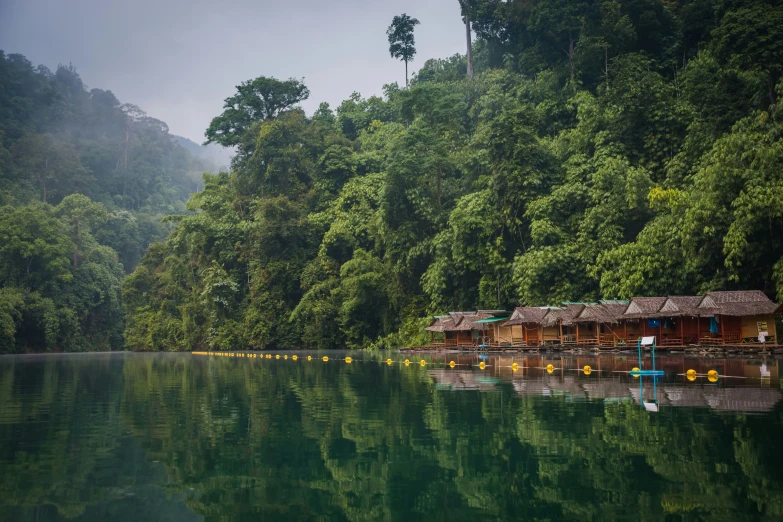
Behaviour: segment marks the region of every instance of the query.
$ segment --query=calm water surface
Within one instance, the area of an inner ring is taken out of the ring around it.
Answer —
[[[236,521],[277,520],[394,521],[557,520],[783,520],[783,407],[778,360],[660,358],[668,375],[655,386],[624,374],[635,362],[632,357],[492,357],[485,359],[452,356],[426,357],[391,354],[352,353],[348,364],[343,353],[311,354],[300,352],[295,360],[273,359],[167,354],[76,355],[0,358],[0,521]],[[722,375],[715,384],[700,375],[693,383],[680,374],[690,367],[702,374],[714,368]],[[578,370],[590,364],[590,375]]]

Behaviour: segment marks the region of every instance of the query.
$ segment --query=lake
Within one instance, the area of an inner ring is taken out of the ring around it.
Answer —
[[[90,354],[0,357],[0,521],[204,521],[310,520],[333,521],[620,520],[783,520],[783,409],[780,362],[774,359],[701,359],[678,356],[658,357],[657,364],[667,372],[660,381],[640,380],[626,373],[637,361],[632,355],[590,356],[531,355],[527,356],[414,355],[366,352],[272,353],[272,358],[181,354]],[[689,368],[698,373],[691,381],[685,374]],[[720,377],[705,376],[713,368]]]

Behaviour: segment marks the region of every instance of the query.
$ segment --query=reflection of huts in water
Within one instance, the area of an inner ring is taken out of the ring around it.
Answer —
[[[573,376],[567,376],[563,378],[523,379],[515,379],[512,383],[517,393],[524,396],[527,395],[566,395],[572,398],[587,398],[587,392]]]
[[[656,398],[652,384],[645,381],[642,390],[645,401],[657,400],[660,406],[709,408],[721,411],[752,412],[762,412],[771,411],[782,398],[780,390],[769,388],[748,388],[744,387],[730,388],[672,385],[658,385]],[[639,404],[639,389],[638,381],[630,382],[617,379],[606,379],[599,381],[585,382],[573,377],[566,377],[565,379],[549,378],[525,379],[513,379],[512,384],[517,394],[524,396],[552,396],[565,395],[572,399],[609,400],[632,400]]]
[[[781,395],[778,390],[769,388],[708,388],[704,390],[704,396],[707,403],[712,409],[724,411],[732,411],[763,412],[772,410],[780,399]]]
[[[552,396],[552,390],[544,380],[536,379],[518,379],[511,382],[517,393],[522,396],[534,395],[547,396]]]
[[[703,391],[700,387],[692,386],[668,386],[664,387],[659,387],[659,400],[664,401],[673,406],[684,407],[707,407],[708,405],[705,400]],[[653,392],[651,388],[649,394],[650,399]],[[635,388],[637,391],[636,395],[638,396],[638,388]]]
[[[496,385],[495,380],[480,373],[466,370],[457,370],[436,369],[427,371],[427,373],[436,383],[437,389],[447,389],[455,391],[462,390],[472,390],[487,391],[495,389]]]
[[[744,387],[728,388],[670,385],[658,385],[657,390],[658,394],[657,399],[660,405],[667,405],[677,407],[708,407],[714,410],[741,412],[762,412],[771,411],[781,399],[781,394],[779,390],[770,388],[754,388]],[[655,399],[652,385],[645,383],[643,390],[645,400],[649,401]],[[629,390],[635,402],[639,403],[639,386],[631,386]]]
[[[585,382],[582,385],[590,399],[630,399],[628,386],[628,382],[623,382],[617,379],[604,379],[599,381]]]

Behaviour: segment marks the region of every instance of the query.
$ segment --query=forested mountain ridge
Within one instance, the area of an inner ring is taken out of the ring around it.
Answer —
[[[165,123],[150,117],[133,104],[121,104],[109,90],[87,89],[73,66],[60,66],[54,73],[44,66],[34,67],[23,55],[0,53],[0,352],[118,349],[123,347],[124,313],[121,304],[120,286],[125,274],[133,269],[150,243],[164,239],[172,225],[160,221],[167,215],[185,212],[185,201],[200,187],[202,172],[215,169],[174,142]]]
[[[188,203],[195,215],[183,218],[165,243],[154,245],[123,287],[128,320],[126,339],[132,349],[355,347],[415,341],[428,313],[459,309],[494,308],[642,295],[690,294],[715,289],[754,288],[783,299],[783,148],[780,104],[783,55],[783,9],[778,1],[676,0],[495,2],[474,0],[460,3],[477,37],[473,47],[475,77],[467,78],[465,56],[426,62],[406,90],[388,84],[383,98],[354,95],[333,111],[325,104],[309,118],[296,105],[309,94],[302,82],[261,78],[241,84],[207,131],[208,140],[238,147],[232,173],[206,178],[206,187]]]

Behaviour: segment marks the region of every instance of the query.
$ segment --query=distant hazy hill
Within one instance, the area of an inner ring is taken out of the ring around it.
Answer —
[[[211,144],[203,146],[187,138],[176,135],[172,135],[173,139],[192,154],[203,159],[211,162],[216,166],[218,170],[228,170],[232,154],[231,150],[215,144]]]

